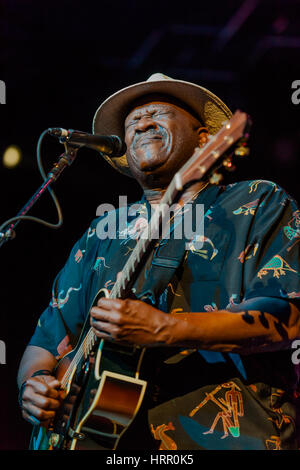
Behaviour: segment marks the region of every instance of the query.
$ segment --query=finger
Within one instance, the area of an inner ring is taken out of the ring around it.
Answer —
[[[32,416],[41,422],[47,421],[53,419],[55,415],[55,411],[51,410],[46,410],[42,409],[30,402],[23,402],[23,409],[28,415]]]
[[[93,307],[90,312],[91,318],[91,322],[92,320],[94,325],[94,321],[101,321],[109,324],[110,323],[119,323],[120,321],[120,313],[113,310],[109,311],[98,307]]]
[[[46,382],[40,381],[35,380],[30,378],[26,381],[26,385],[23,397],[25,396],[26,397],[29,393],[30,395],[31,390],[35,393],[46,396],[52,398],[57,399],[61,396],[59,391],[61,386],[59,382],[57,381],[56,381],[52,384],[58,388],[54,388],[48,385]]]
[[[26,382],[26,386],[24,392],[23,397],[27,396],[30,390],[30,387],[32,388],[34,392],[43,395],[53,398],[58,398],[59,396],[59,392],[57,389],[61,387],[61,386],[60,382],[55,379],[54,381],[48,384],[44,381],[40,380],[38,380],[35,378],[29,378]]]
[[[39,376],[40,379],[52,388],[54,388],[58,389],[61,387],[61,383],[60,382],[56,377],[52,376],[51,376],[45,375],[47,376]]]
[[[44,384],[49,387],[58,389],[61,385],[60,381],[56,378],[52,376],[38,376],[34,377],[30,377],[27,379],[27,383],[29,381]]]
[[[110,320],[110,315],[105,314],[107,313],[102,313],[102,312],[99,308],[98,310],[90,313],[90,325],[93,326],[97,327],[99,323],[101,323],[105,326],[103,327],[110,325],[111,321]]]
[[[61,390],[65,389],[64,388],[61,383],[61,382],[56,379],[51,382],[46,382],[50,389],[51,393],[59,394]]]
[[[61,404],[59,400],[56,400],[43,395],[41,395],[34,393],[29,399],[23,396],[23,403],[25,406],[26,402],[30,402],[39,408],[46,410],[56,410],[60,405]]]
[[[112,325],[109,323],[100,321],[93,319],[92,318],[91,325],[92,327],[97,330],[103,332],[110,334],[111,334],[112,330]]]
[[[28,414],[24,409],[22,413],[24,418],[25,419],[29,422],[34,425],[41,425],[41,421],[36,418],[33,416],[29,414]]]
[[[99,330],[95,328],[93,328],[93,332],[98,338],[112,341],[113,340],[112,336],[108,333],[102,330],[102,331]]]
[[[97,305],[102,308],[106,310],[118,310],[123,307],[121,306],[124,304],[124,300],[120,299],[107,299],[109,298],[102,297],[97,301]]]
[[[109,334],[103,331],[100,331],[93,328],[93,331],[94,333],[99,339],[111,342],[116,342],[121,345],[127,346],[132,344],[133,343],[129,340],[127,340],[120,336],[120,334],[118,333]]]

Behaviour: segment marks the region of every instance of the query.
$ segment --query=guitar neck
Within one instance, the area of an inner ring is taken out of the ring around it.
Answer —
[[[175,201],[179,192],[176,186],[175,177],[174,177],[163,197],[158,207],[151,218],[149,223],[140,236],[139,240],[123,268],[114,285],[110,293],[110,298],[123,298],[126,294],[130,286],[134,283],[140,272],[143,265],[144,258],[153,242],[158,238],[158,233],[167,208]]]

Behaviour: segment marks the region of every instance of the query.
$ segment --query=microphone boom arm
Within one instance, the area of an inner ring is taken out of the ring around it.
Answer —
[[[14,230],[21,220],[29,220],[38,221],[53,228],[59,228],[50,224],[35,217],[28,216],[26,215],[31,208],[48,188],[51,185],[57,180],[65,168],[73,163],[76,157],[79,146],[65,143],[65,151],[59,158],[45,178],[42,184],[29,200],[17,214],[16,216],[4,222],[0,227],[0,247],[7,241],[13,239],[16,235]]]

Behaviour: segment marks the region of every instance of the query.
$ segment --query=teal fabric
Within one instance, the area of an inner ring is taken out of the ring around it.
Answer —
[[[226,186],[213,187],[215,199],[205,207],[204,231],[190,240],[190,248],[166,287],[159,283],[156,269],[165,269],[152,262],[151,256],[133,290],[138,298],[147,291],[149,300],[164,312],[211,312],[221,309],[229,309],[245,301],[251,301],[259,297],[297,302],[300,298],[299,244],[300,236],[300,214],[296,202],[282,189],[272,182],[255,180],[241,182]],[[161,348],[153,352],[153,371],[151,386],[155,391],[149,413],[149,422],[154,438],[168,449],[218,449],[223,448],[256,449],[298,449],[296,432],[299,406],[298,375],[289,350],[243,356],[219,351],[175,351]],[[109,216],[116,216],[118,238],[100,240],[99,235],[106,228],[105,216],[95,219],[79,241],[75,244],[65,265],[55,279],[50,304],[41,316],[29,344],[46,348],[58,359],[74,346],[97,291],[102,287],[111,288],[136,243],[149,215],[149,205],[143,198],[138,204],[138,210],[121,229],[118,225],[119,210]],[[172,251],[172,243],[177,240],[161,240],[153,252],[154,259],[161,254],[161,260],[166,259],[166,253]],[[196,202],[200,204],[210,188],[199,194]],[[284,323],[284,312],[278,314],[278,321]],[[262,324],[267,325],[262,313]]]

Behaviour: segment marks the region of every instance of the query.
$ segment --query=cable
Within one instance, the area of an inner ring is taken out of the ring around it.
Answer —
[[[0,227],[0,233],[3,232],[6,227],[16,221],[18,222],[15,225],[21,220],[30,220],[41,224],[53,229],[57,229],[62,226],[63,222],[63,217],[61,208],[57,198],[53,190],[48,186],[47,188],[53,200],[57,210],[58,218],[58,222],[55,224],[46,221],[37,217],[31,216],[18,215],[5,221]],[[36,153],[37,163],[39,170],[44,182],[48,179],[45,173],[44,168],[42,163],[41,152],[41,147],[43,140],[45,136],[48,132],[48,130],[43,131],[38,140]],[[26,206],[27,211],[30,209],[30,204],[33,205],[34,199],[37,194],[40,191],[38,190]],[[4,240],[0,241],[0,247]],[[25,209],[24,207],[20,212]]]
[[[55,224],[50,223],[36,217],[36,221],[41,223],[51,228],[56,229],[60,227],[63,223],[63,217],[61,208],[57,198],[53,190],[49,187],[47,188],[53,200],[57,210],[58,216],[58,222]],[[41,157],[41,145],[43,140],[45,136],[48,132],[48,130],[45,130],[41,135],[38,141],[37,148],[37,161],[38,167],[44,181],[46,181],[47,177],[44,170]]]

